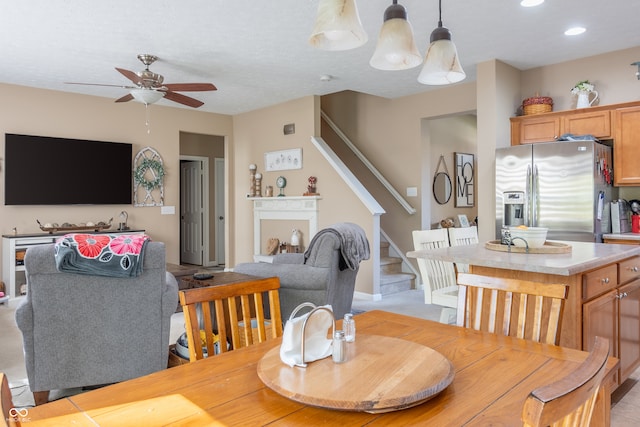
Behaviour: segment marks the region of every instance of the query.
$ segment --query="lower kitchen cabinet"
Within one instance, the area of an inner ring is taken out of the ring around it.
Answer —
[[[619,339],[620,371],[622,378],[626,378],[640,366],[640,280],[635,280],[634,282],[621,286],[618,291],[618,307],[619,329],[618,335]]]
[[[619,384],[630,376],[640,365],[640,280],[638,276],[640,269],[640,260],[637,256],[618,264],[618,274],[619,280],[622,284],[588,301],[583,304],[583,349],[590,351],[596,336],[601,336],[609,339],[611,348],[611,355],[620,359]],[[589,283],[585,279],[585,288]]]

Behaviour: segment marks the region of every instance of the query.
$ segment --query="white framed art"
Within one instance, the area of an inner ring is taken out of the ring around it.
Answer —
[[[276,171],[298,169],[302,169],[302,151],[301,147],[296,149],[290,149],[271,152],[267,152],[264,154],[265,164],[265,171]]]

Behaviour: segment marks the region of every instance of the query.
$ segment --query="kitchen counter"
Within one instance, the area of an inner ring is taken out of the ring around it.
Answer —
[[[467,264],[471,273],[480,275],[532,281],[544,284],[563,284],[568,286],[568,293],[565,301],[560,334],[560,346],[589,351],[596,335],[610,339],[614,356],[619,358],[621,363],[617,378],[618,385],[628,378],[640,365],[640,316],[637,311],[640,304],[640,234],[638,239],[634,244],[574,242],[565,241],[561,242],[571,246],[571,253],[533,254],[496,251],[485,248],[485,242],[478,244],[407,252],[408,257]]]
[[[562,241],[571,246],[571,253],[549,254],[534,254],[502,252],[487,249],[483,243],[427,250],[411,251],[407,253],[407,257],[416,258],[425,257],[431,259],[509,270],[514,270],[565,276],[570,276],[601,267],[640,254],[640,246],[636,247],[622,244],[611,244]],[[640,233],[638,237],[640,244]]]
[[[603,239],[605,243],[617,243],[635,245],[640,245],[640,233],[633,233],[630,232],[626,233],[620,233],[604,234]]]

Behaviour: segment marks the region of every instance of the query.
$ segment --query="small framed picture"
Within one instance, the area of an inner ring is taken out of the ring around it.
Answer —
[[[460,226],[461,227],[469,227],[469,222],[467,216],[464,214],[460,214],[458,215],[458,219]]]

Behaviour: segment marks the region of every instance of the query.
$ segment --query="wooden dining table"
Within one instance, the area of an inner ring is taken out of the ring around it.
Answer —
[[[501,336],[394,313],[375,310],[356,315],[358,337],[393,337],[419,344],[437,351],[451,362],[455,372],[453,380],[446,388],[424,403],[405,409],[382,413],[373,413],[330,409],[304,404],[280,395],[262,382],[257,371],[260,362],[270,350],[282,343],[280,338],[133,379],[72,396],[29,409],[24,426],[155,426],[176,425],[247,426],[338,425],[342,427],[372,425],[484,426],[491,425],[513,426],[521,425],[520,417],[524,401],[531,390],[556,380],[574,369],[588,356],[586,352],[514,338]],[[598,404],[593,425],[610,425],[610,389],[619,360],[611,357],[607,365],[607,376]],[[387,374],[391,375],[402,366],[389,366]],[[384,348],[393,353],[397,348]],[[328,387],[332,378],[326,378]]]

